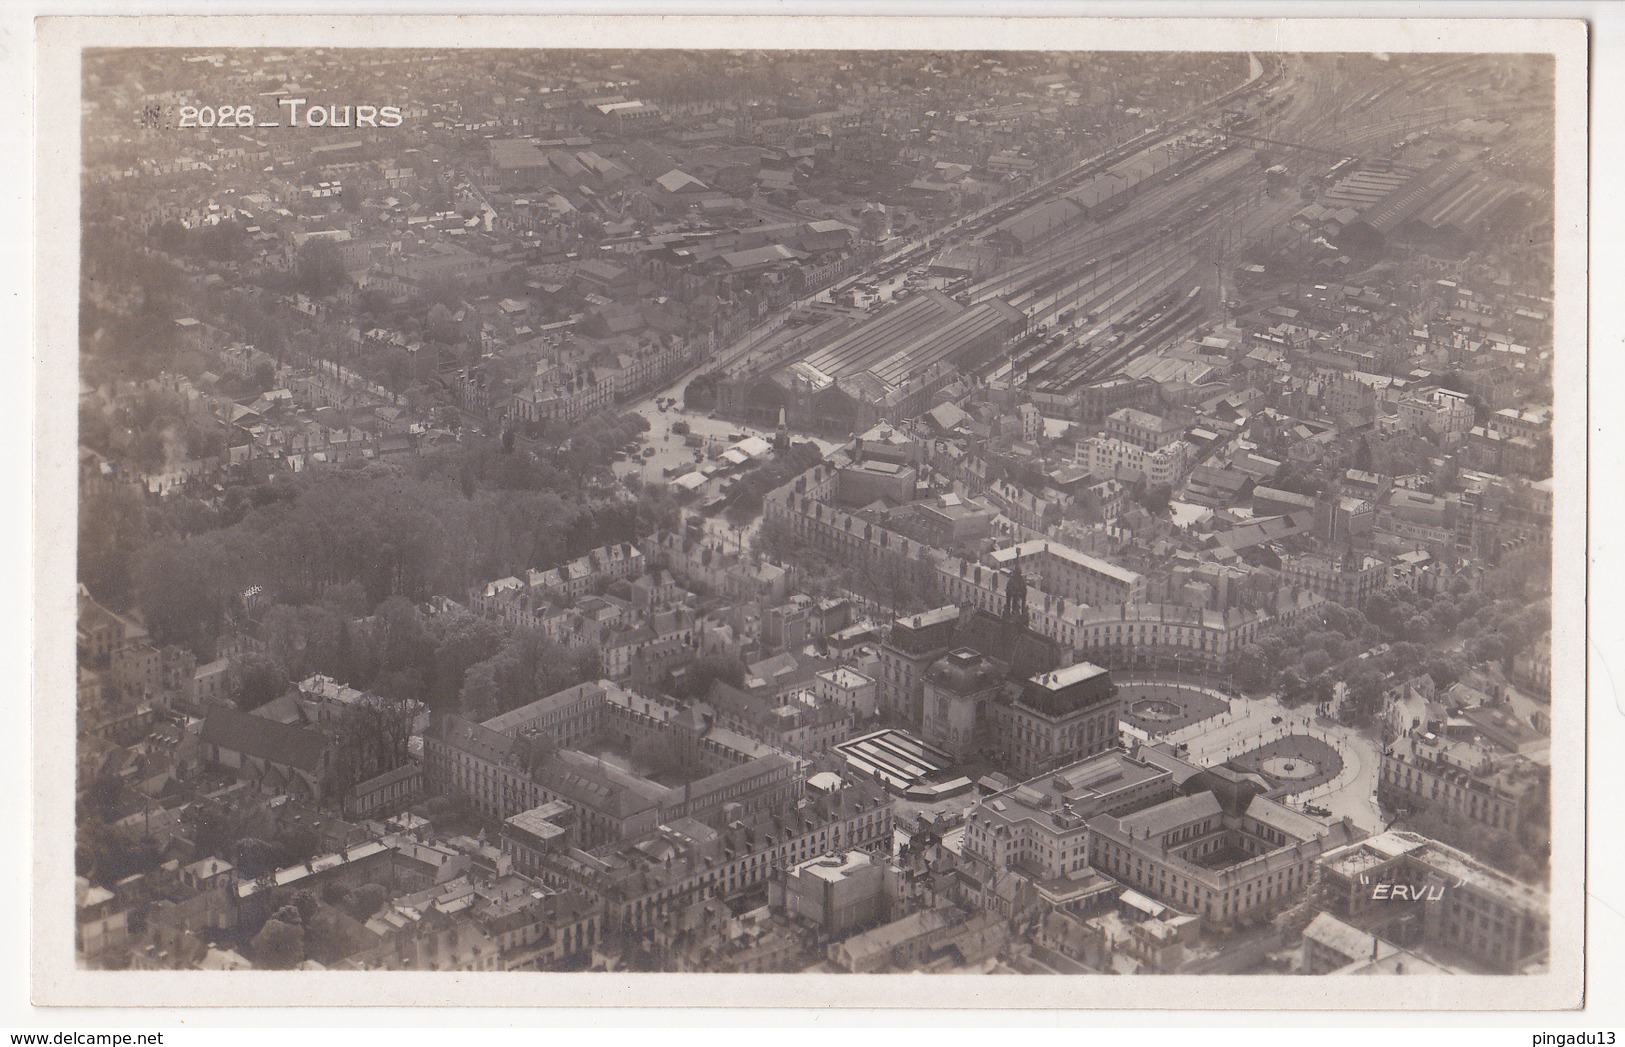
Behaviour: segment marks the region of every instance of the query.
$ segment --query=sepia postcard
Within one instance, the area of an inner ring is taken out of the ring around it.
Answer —
[[[38,42],[33,1000],[77,1006],[666,1006],[1526,1010],[1576,1009],[1585,999],[1587,25],[1581,21],[638,16],[358,17],[40,18]]]

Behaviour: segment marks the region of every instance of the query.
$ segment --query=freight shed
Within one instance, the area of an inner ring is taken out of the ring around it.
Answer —
[[[1438,164],[1412,177],[1346,227],[1340,236],[1340,246],[1347,251],[1364,254],[1380,253],[1393,235],[1413,217],[1469,173],[1467,166],[1463,161],[1451,161]]]
[[[1063,196],[1023,212],[1001,223],[987,237],[987,242],[1004,254],[1024,254],[1074,227],[1084,219],[1086,214],[1082,207]]]

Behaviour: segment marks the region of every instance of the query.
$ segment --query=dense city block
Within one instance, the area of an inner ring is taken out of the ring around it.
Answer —
[[[80,962],[106,969],[1392,975],[1516,974],[1548,971],[1550,774],[1551,694],[1553,63],[1519,56],[1225,53],[172,50],[86,52],[78,458],[76,926]]]

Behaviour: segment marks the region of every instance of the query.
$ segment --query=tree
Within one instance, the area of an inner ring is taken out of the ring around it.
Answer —
[[[1087,526],[1103,522],[1103,515],[1100,507],[1089,495],[1074,500],[1066,505],[1063,514],[1064,519],[1082,524]]]
[[[263,969],[287,970],[295,968],[304,961],[304,933],[302,927],[274,919],[268,920],[252,941],[252,949],[256,964]]]
[[[1394,592],[1389,590],[1379,590],[1369,596],[1363,608],[1366,618],[1381,629],[1387,634],[1399,623],[1404,601]]]
[[[263,393],[271,390],[274,386],[276,375],[275,365],[269,361],[262,361],[255,369],[252,381],[251,391],[257,393]]]
[[[306,927],[310,926],[320,908],[320,903],[315,893],[308,889],[301,889],[295,893],[293,904],[301,918],[301,924]]]
[[[457,332],[452,313],[444,301],[438,301],[432,304],[426,317],[425,326],[426,333],[432,338],[443,343],[451,343],[457,338]]]
[[[1232,663],[1232,673],[1237,684],[1244,689],[1255,690],[1265,688],[1268,684],[1270,675],[1268,662],[1262,647],[1256,644],[1247,644],[1236,653]]]
[[[334,754],[333,784],[336,792],[342,794],[357,784],[400,766],[408,760],[408,745],[412,732],[414,718],[412,706],[405,701],[368,694],[351,704],[333,720]]]
[[[415,666],[402,669],[391,669],[381,673],[375,678],[371,686],[380,693],[396,700],[415,703],[422,703],[427,693],[427,686],[422,670]]]
[[[1277,473],[1270,486],[1293,493],[1316,497],[1320,495],[1321,485],[1316,478],[1312,468],[1296,462],[1287,462]]]
[[[491,657],[502,647],[505,637],[502,627],[489,617],[464,612],[438,616],[431,620],[429,631],[433,650],[425,700],[434,709],[449,709],[454,708],[468,670],[471,666]]]
[[[553,757],[557,750],[552,737],[544,732],[519,737],[516,749],[516,756],[522,768],[528,773],[535,774]]]
[[[324,297],[334,294],[349,283],[339,249],[331,241],[311,239],[301,246],[297,255],[295,270],[295,285],[299,290],[316,297]]]
[[[1141,503],[1148,511],[1155,515],[1163,515],[1168,511],[1172,496],[1172,488],[1166,484],[1155,484],[1147,488]]]
[[[371,606],[364,586],[354,580],[340,584],[330,585],[323,590],[320,603],[342,619],[352,619],[365,615]]]
[[[717,401],[716,379],[709,375],[699,375],[685,387],[683,395],[685,410],[707,410],[714,407]]]
[[[764,518],[753,539],[753,548],[756,553],[777,560],[788,560],[798,555],[802,550],[790,521],[782,517]]]
[[[681,525],[682,510],[670,488],[663,485],[646,485],[638,492],[634,527],[638,538],[664,531],[674,531]]]
[[[235,661],[233,700],[239,709],[253,710],[274,700],[289,688],[289,677],[284,665],[273,656],[250,652]]]
[[[316,671],[340,678],[348,678],[351,668],[343,654],[344,618],[332,603],[325,599],[321,602],[293,607],[283,604],[274,605],[261,617],[261,634],[269,653],[284,670],[284,679],[302,679]]]
[[[404,669],[424,666],[432,656],[432,649],[412,601],[398,595],[385,600],[374,612],[374,632],[376,636],[381,669]]]
[[[463,715],[476,720],[486,719],[600,676],[602,667],[597,650],[563,645],[534,630],[522,629],[513,634],[495,655],[471,666],[465,675],[461,698]]]
[[[459,708],[462,715],[471,720],[481,722],[500,714],[503,690],[499,677],[503,669],[504,655],[500,654],[470,666],[466,672],[459,698]]]
[[[1460,466],[1453,455],[1441,458],[1432,475],[1432,488],[1434,493],[1441,494],[1451,493],[1458,490],[1461,484],[1460,477]]]
[[[1346,684],[1345,704],[1340,713],[1343,719],[1353,722],[1365,722],[1380,713],[1385,690],[1383,673],[1368,669],[1359,670]]]
[[[448,827],[465,824],[474,813],[466,796],[458,791],[430,798],[421,808],[421,816],[428,820],[438,831],[445,832]]]
[[[1353,468],[1369,472],[1372,468],[1373,454],[1369,439],[1363,434],[1357,443],[1353,459]]]
[[[1424,663],[1425,670],[1440,690],[1446,689],[1458,681],[1466,672],[1468,667],[1464,659],[1459,655],[1447,652],[1437,652],[1427,657]]]
[[[1425,641],[1437,638],[1439,632],[1432,618],[1426,614],[1419,613],[1409,617],[1404,626],[1404,635],[1413,637],[1420,641]]]
[[[934,569],[928,561],[909,558],[899,553],[884,553],[872,559],[856,578],[851,575],[852,567],[848,567],[848,583],[852,588],[871,594],[898,613],[909,613],[921,610],[935,600],[936,582]]]
[[[131,939],[139,938],[147,934],[148,928],[148,918],[151,908],[151,902],[143,902],[131,908],[127,917],[127,931]]]
[[[343,913],[330,908],[318,911],[304,924],[306,958],[331,966],[377,940],[371,933],[359,928]]]
[[[76,827],[75,859],[77,872],[99,885],[110,886],[127,876],[147,871],[158,864],[159,857],[156,845],[149,839],[137,839],[134,834],[107,824],[98,816],[82,811]]]
[[[388,893],[383,886],[367,882],[353,890],[347,908],[351,915],[359,921],[364,922],[380,910],[388,899]]]
[[[149,512],[148,504],[132,484],[89,484],[80,491],[80,510],[78,514],[78,579],[101,601],[117,606],[125,604],[139,573],[135,568],[143,559],[158,523],[157,514]]]
[[[226,602],[225,586],[206,553],[207,548],[195,541],[186,543],[167,541],[151,546],[137,571],[137,591],[148,629],[159,645],[174,644],[188,648],[202,661],[213,655],[213,645],[224,622]]]

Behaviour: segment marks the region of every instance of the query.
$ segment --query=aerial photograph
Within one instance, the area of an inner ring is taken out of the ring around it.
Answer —
[[[81,79],[77,318],[77,579],[77,697],[74,705],[73,952],[79,970],[1104,975],[1539,976],[1553,971],[1551,762],[1552,702],[1555,58],[1549,54],[1214,51],[644,50],[173,46],[84,50]]]

